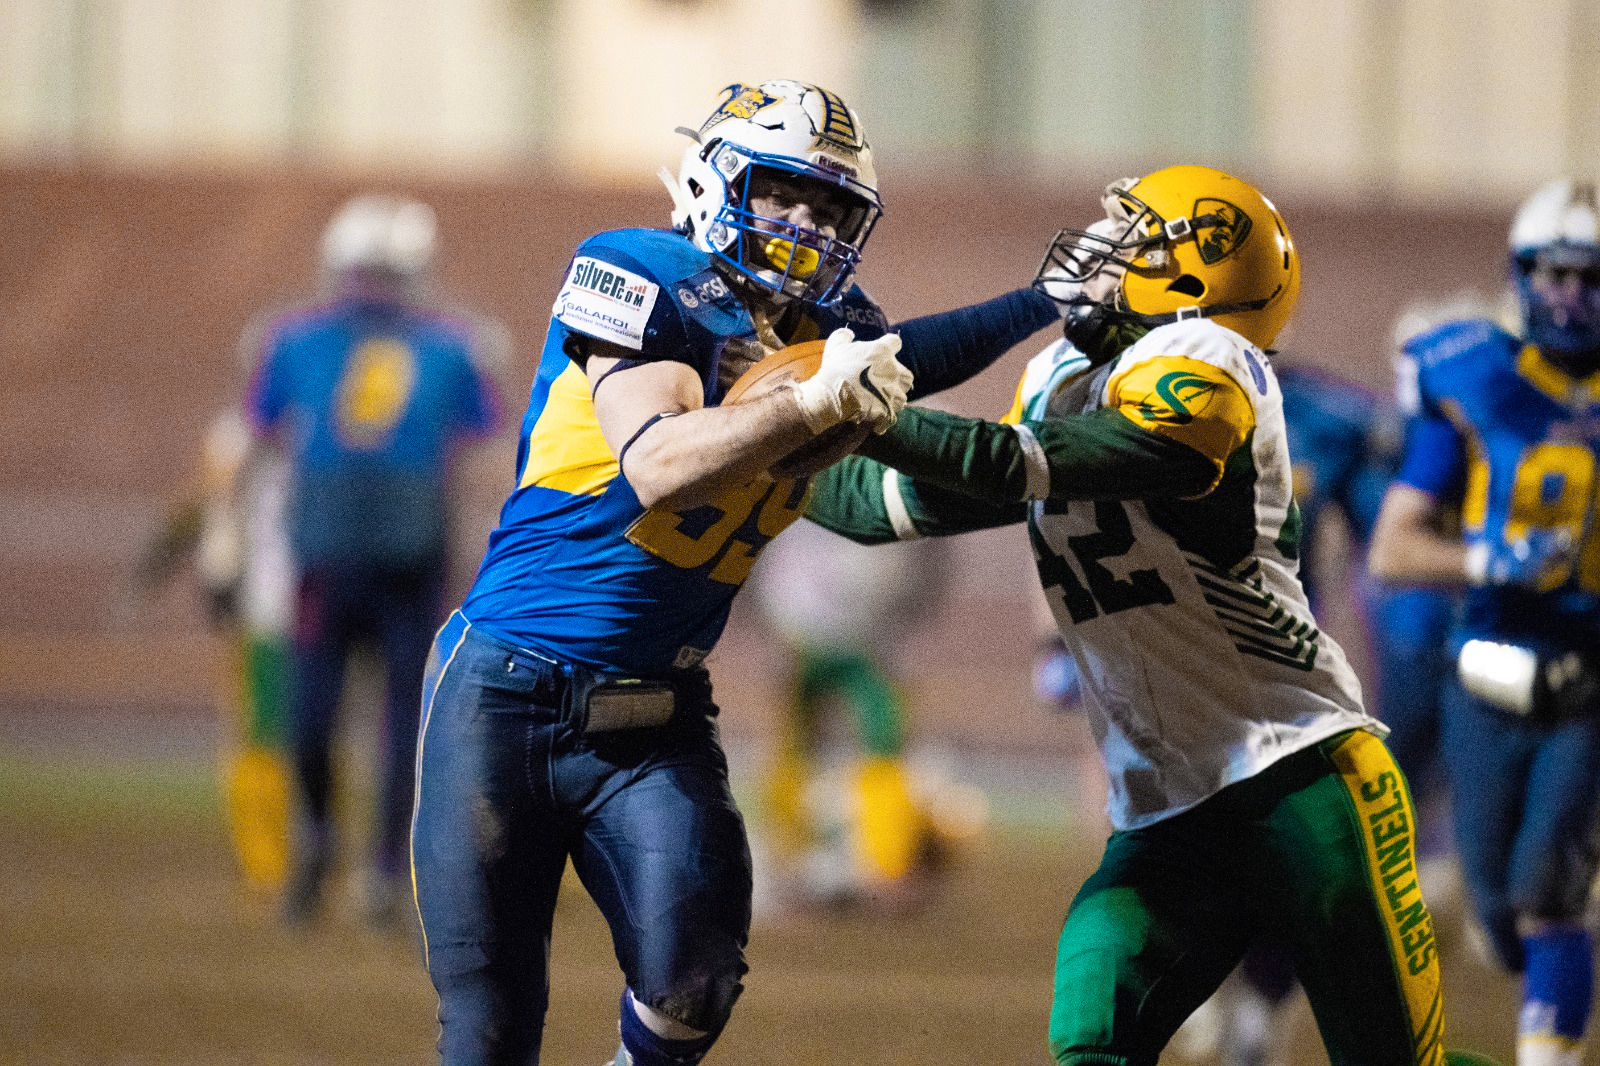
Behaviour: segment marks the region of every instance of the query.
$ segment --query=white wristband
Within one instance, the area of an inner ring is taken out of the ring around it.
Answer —
[[[899,472],[892,468],[885,468],[882,487],[885,511],[897,538],[901,541],[919,539],[922,535],[915,525],[910,515],[902,493]]]
[[[1031,501],[1047,498],[1050,493],[1050,471],[1047,457],[1035,434],[1026,425],[1014,424],[1010,428],[1014,429],[1022,450],[1025,463],[1026,479],[1024,500]]]
[[[841,407],[836,396],[830,396],[825,390],[822,382],[814,377],[802,382],[789,381],[786,386],[792,390],[803,420],[812,434],[819,434],[843,421]]]

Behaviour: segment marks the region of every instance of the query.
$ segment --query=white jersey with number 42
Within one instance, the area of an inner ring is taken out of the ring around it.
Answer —
[[[1278,382],[1263,353],[1238,334],[1209,320],[1192,320],[1154,329],[1108,366],[1095,369],[1063,340],[1031,360],[1008,421],[1035,420],[1113,407],[1143,428],[1188,444],[1215,460],[1221,473],[1207,494],[1191,499],[1035,501],[1028,526],[1047,600],[1084,676],[1095,735],[1110,777],[1109,813],[1117,829],[1139,828],[1174,815],[1294,752],[1352,727],[1387,732],[1362,706],[1360,686],[1339,646],[1317,628],[1298,578],[1299,532]]]

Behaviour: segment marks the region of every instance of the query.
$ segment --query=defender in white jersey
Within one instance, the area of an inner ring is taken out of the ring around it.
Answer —
[[[1042,582],[1064,639],[1078,661],[1099,747],[1110,775],[1113,833],[1100,867],[1077,894],[1061,935],[1050,1031],[1052,1053],[1062,1066],[1152,1066],[1179,1023],[1214,990],[1258,936],[1282,944],[1306,987],[1333,1066],[1406,1066],[1444,1062],[1438,968],[1431,920],[1416,885],[1410,797],[1340,648],[1316,627],[1297,576],[1299,532],[1279,390],[1265,351],[1291,312],[1300,285],[1297,253],[1279,212],[1250,185],[1207,167],[1174,167],[1107,189],[1107,217],[1087,230],[1058,233],[1036,283],[1063,305],[1067,336],[1031,362],[1010,415],[1000,425],[907,407],[896,429],[822,477],[807,514],[825,526],[867,543],[1026,522]]]
[[[1014,425],[1058,416],[1113,410],[1136,426],[1223,458],[1213,481],[1197,499],[1037,499],[1030,504],[1029,523],[1050,606],[1079,661],[1098,745],[1110,775],[1109,814],[1119,830],[1147,826],[1179,813],[1295,751],[1352,728],[1384,731],[1362,708],[1359,684],[1338,645],[1318,630],[1297,577],[1298,515],[1294,505],[1278,384],[1264,355],[1241,336],[1207,319],[1158,326],[1113,363],[1095,367],[1063,339],[1032,362],[1052,367],[1045,389],[1019,392]]]

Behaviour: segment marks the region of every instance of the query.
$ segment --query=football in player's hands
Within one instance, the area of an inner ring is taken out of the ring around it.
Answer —
[[[782,348],[754,364],[731,385],[721,403],[726,404],[744,403],[757,399],[788,383],[807,380],[817,372],[822,363],[825,341],[818,339]],[[774,464],[770,471],[774,477],[805,477],[819,472],[857,449],[870,433],[870,426],[846,421],[825,430]]]
[[[825,342],[820,339],[791,345],[777,350],[751,365],[729,388],[722,401],[724,405],[748,402],[768,394],[780,385],[792,381],[804,381],[815,375],[821,366]]]

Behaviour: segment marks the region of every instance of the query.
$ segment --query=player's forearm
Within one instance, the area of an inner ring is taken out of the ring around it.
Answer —
[[[945,536],[1016,523],[1026,519],[1026,506],[1020,503],[1000,506],[930,485],[914,483],[882,463],[858,455],[848,456],[815,477],[806,516],[821,526],[860,543],[875,544],[926,536]]]
[[[895,328],[903,340],[899,360],[913,372],[915,380],[909,397],[913,400],[930,395],[962,383],[990,366],[1013,347],[1042,328],[1060,321],[1060,313],[1053,300],[1031,289],[1021,289],[982,303],[908,321]]]
[[[1396,484],[1389,489],[1377,519],[1367,560],[1369,571],[1380,580],[1402,583],[1458,586],[1468,584],[1467,548],[1458,537],[1446,535],[1438,527],[1438,504],[1431,495],[1408,485]]]
[[[750,482],[813,436],[804,421],[792,390],[783,388],[753,402],[722,407],[701,408],[662,418],[647,427],[627,448],[623,460],[624,473],[644,506],[680,510],[708,503],[724,490]]]
[[[1217,466],[1189,446],[1140,428],[1113,410],[1011,426],[908,407],[893,430],[866,443],[862,452],[918,480],[1002,506],[1047,496],[1063,499],[1124,499],[1204,495],[1217,479]]]

